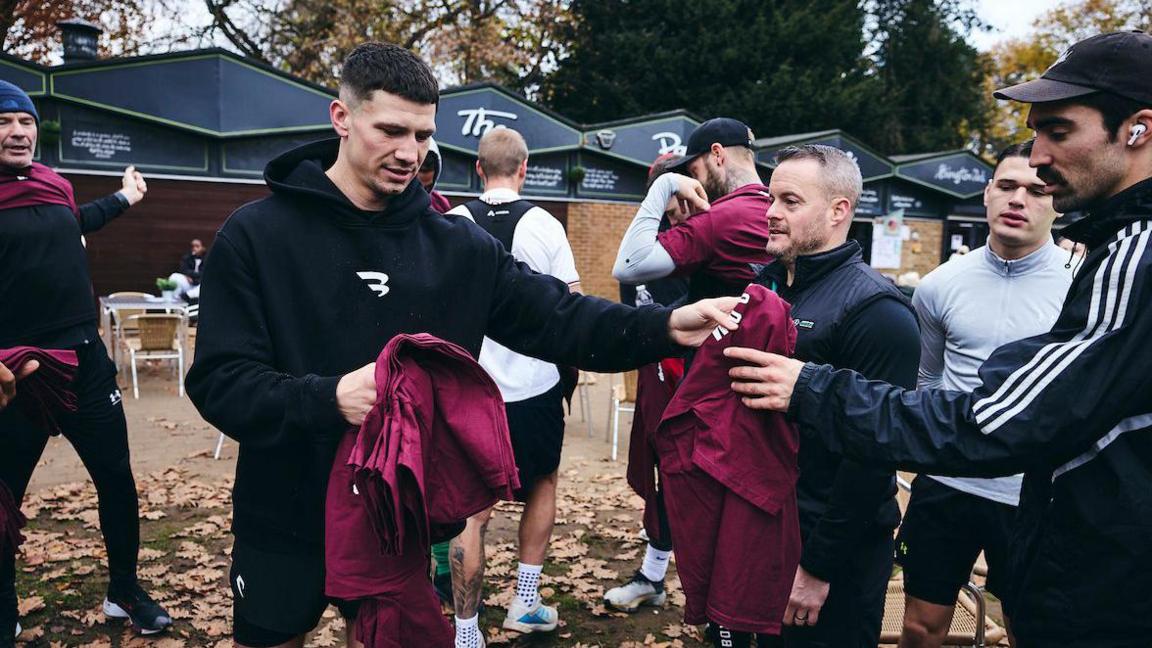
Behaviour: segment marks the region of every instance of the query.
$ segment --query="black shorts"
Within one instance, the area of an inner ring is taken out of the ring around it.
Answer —
[[[968,581],[979,553],[983,550],[988,564],[987,590],[1003,600],[1006,595],[1009,578],[1009,545],[1017,511],[1015,507],[963,492],[928,477],[918,476],[913,483],[910,501],[898,534],[896,545],[896,562],[903,567],[906,594],[933,604],[948,606],[954,605],[960,588]]]
[[[516,492],[517,499],[522,501],[528,489],[540,478],[555,472],[559,467],[565,427],[562,389],[559,383],[546,392],[524,400],[505,404],[515,462],[518,469],[521,489]]]
[[[237,539],[234,543],[230,576],[234,605],[233,639],[239,644],[259,648],[279,645],[315,628],[329,604],[335,604],[346,619],[355,619],[358,604],[353,602],[330,599],[324,595],[325,576],[323,550],[302,549],[295,552],[277,552],[262,550]]]

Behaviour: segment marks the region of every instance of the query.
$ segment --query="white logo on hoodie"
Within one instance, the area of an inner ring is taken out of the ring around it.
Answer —
[[[391,289],[386,285],[389,279],[389,274],[378,272],[365,271],[363,272],[357,272],[358,277],[368,282],[368,287],[380,297],[385,296]]]

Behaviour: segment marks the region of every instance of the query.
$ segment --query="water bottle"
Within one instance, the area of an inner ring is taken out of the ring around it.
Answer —
[[[653,299],[651,295],[644,284],[636,285],[636,293],[635,302],[637,307],[651,305],[654,303]]]

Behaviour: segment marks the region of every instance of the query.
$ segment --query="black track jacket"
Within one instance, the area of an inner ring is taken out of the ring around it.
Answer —
[[[1152,182],[1150,178],[1118,194],[1061,233],[1091,249],[1070,289],[1058,319],[1050,332],[999,347],[980,369],[982,385],[971,394],[938,390],[905,390],[826,366],[806,364],[793,392],[790,413],[810,433],[849,456],[931,474],[989,477],[1025,472],[1013,549],[1011,586],[1016,607],[1009,611],[1019,646],[1148,646],[1152,635],[1152,277]]]

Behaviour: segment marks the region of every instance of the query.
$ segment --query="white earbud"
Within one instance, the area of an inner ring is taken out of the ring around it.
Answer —
[[[1129,146],[1133,146],[1140,137],[1142,135],[1147,131],[1147,126],[1141,123],[1139,123],[1130,127],[1130,137],[1126,144]]]

